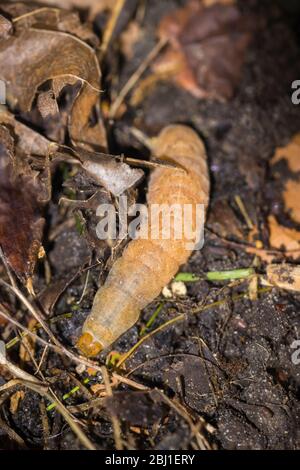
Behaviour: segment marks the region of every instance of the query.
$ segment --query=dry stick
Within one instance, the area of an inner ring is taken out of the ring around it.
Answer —
[[[30,330],[14,319],[7,314],[0,310],[0,315],[8,321],[24,331],[45,346],[46,346],[55,351],[56,353],[67,356],[76,363],[83,364],[88,367],[91,367],[99,372],[102,372],[101,367],[91,361],[82,358],[77,356],[68,350],[56,340],[57,344],[48,343],[47,341],[40,337],[35,333]]]
[[[10,281],[13,287],[17,288],[13,275],[9,266],[6,259],[2,249],[0,245],[0,257],[3,263],[7,273]]]
[[[205,426],[206,422],[201,416],[197,424],[194,424],[193,420],[183,405],[174,399],[173,400],[169,398],[165,395],[163,391],[156,389],[157,392],[162,398],[169,406],[171,408],[188,423],[192,434],[192,437],[196,437],[198,443],[199,441],[199,436],[209,450],[210,446],[208,442],[203,435],[200,435],[200,428]]]
[[[121,431],[119,422],[115,414],[111,412],[111,420],[113,427],[114,435],[116,450],[123,450],[123,446],[121,438]],[[102,369],[102,373],[103,379],[108,397],[112,397],[113,395],[109,377],[107,370],[105,366],[103,366]]]
[[[116,113],[127,95],[132,89],[154,59],[162,49],[166,45],[168,41],[166,38],[160,40],[150,52],[146,58],[141,64],[124,86],[120,92],[118,96],[112,105],[109,112],[109,118],[114,120]]]
[[[61,355],[66,355],[68,352],[68,357],[75,362],[86,366],[94,369],[102,374],[102,367],[89,360],[81,358],[70,352],[63,347],[57,346],[47,342],[47,341],[40,337],[35,333],[30,330],[14,319],[7,314],[0,310],[0,315],[9,322],[13,324],[24,331],[30,336],[34,338],[39,342],[50,349]],[[137,390],[145,390],[145,387],[137,382],[122,376],[116,373],[113,373],[113,377],[119,382],[132,387]]]
[[[150,388],[138,383],[138,382],[135,381],[128,378],[129,377],[124,377],[114,372],[113,371],[112,375],[116,380],[134,388],[141,391],[149,391],[150,389]]]
[[[102,43],[100,50],[100,60],[102,60],[106,52],[112,36],[116,26],[117,22],[125,3],[125,0],[117,0],[117,1],[114,7],[104,33]]]
[[[42,354],[41,358],[36,371],[35,374],[35,375],[39,374],[42,367],[43,362],[47,354],[48,350],[48,346],[45,346],[45,347]]]
[[[252,230],[254,227],[246,208],[240,196],[236,194],[235,199],[236,203],[245,221],[248,228],[248,229]]]
[[[83,445],[89,450],[96,450],[96,447],[94,445],[81,429],[79,425],[75,422],[71,415],[64,405],[57,399],[53,393],[49,394],[45,394],[46,398],[50,401],[53,401],[53,397],[54,398],[56,405],[56,409],[58,410],[69,425],[70,427],[77,436]]]
[[[12,429],[7,425],[5,421],[3,421],[0,417],[0,428],[6,432],[10,439],[14,440],[16,442],[21,446],[24,447],[26,447],[26,445],[23,439]]]
[[[0,315],[8,320],[35,337],[44,344],[51,347],[55,346],[56,352],[60,353],[65,355],[74,361],[78,363],[83,364],[88,367],[91,367],[100,372],[102,372],[101,367],[98,366],[93,362],[86,359],[79,358],[76,354],[72,353],[61,344],[54,335],[46,323],[35,309],[30,303],[18,289],[11,286],[4,281],[0,279],[0,283],[14,292],[19,298],[38,322],[44,329],[54,344],[49,343],[39,337],[35,335],[22,325],[14,320],[8,315],[1,311],[0,310]]]
[[[32,315],[41,325],[52,341],[57,345],[57,341],[55,337],[45,321],[43,319],[36,310],[26,298],[18,288],[10,285],[4,281],[0,279],[0,284],[12,291],[26,307]]]
[[[30,389],[38,393],[52,402],[55,399],[57,409],[61,414],[65,420],[81,442],[87,449],[92,450],[96,450],[95,446],[92,443],[74,420],[68,411],[64,406],[57,398],[51,388],[48,392],[48,386],[45,387],[44,383],[33,376],[24,371],[14,364],[7,360],[7,358],[2,354],[0,349],[0,364],[7,368],[12,375],[20,379],[20,383]]]
[[[24,19],[35,15],[40,13],[47,12],[45,11],[50,12],[52,11],[57,14],[61,12],[61,10],[57,8],[51,7],[40,7],[42,8],[38,8],[33,11],[26,13],[12,19],[12,23],[16,23],[19,21]]]

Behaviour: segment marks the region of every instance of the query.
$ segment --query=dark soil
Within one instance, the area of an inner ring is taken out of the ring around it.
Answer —
[[[162,296],[144,310],[138,323],[112,346],[120,355],[130,350],[140,338],[140,333],[162,299],[163,308],[148,333],[181,313],[185,314],[184,320],[162,329],[145,340],[117,372],[150,389],[143,392],[123,383],[114,388],[112,397],[87,411],[78,411],[75,416],[84,424],[84,430],[98,449],[110,449],[115,447],[111,414],[117,417],[121,425],[123,439],[129,449],[199,449],[190,422],[198,423],[201,437],[208,447],[220,449],[300,449],[300,366],[292,363],[292,342],[300,337],[300,294],[272,289],[258,293],[257,301],[238,295],[248,292],[248,283],[208,282],[204,280],[187,284],[188,296],[180,300],[166,301]],[[203,250],[194,253],[182,270],[200,275],[208,271],[220,271],[251,266],[255,257],[245,251],[248,229],[236,203],[235,196],[240,196],[252,221],[258,229],[258,238],[268,247],[267,215],[274,213],[293,226],[283,213],[281,193],[272,178],[269,163],[276,147],[285,145],[300,128],[300,108],[291,103],[291,82],[300,77],[300,45],[295,24],[295,12],[282,11],[258,1],[240,2],[241,6],[262,15],[267,21],[267,27],[257,34],[248,51],[240,85],[233,99],[225,103],[209,100],[197,100],[187,92],[167,81],[159,82],[146,96],[138,108],[130,107],[109,129],[111,152],[148,158],[147,150],[127,131],[133,126],[153,137],[167,124],[177,122],[189,124],[204,138],[207,147],[212,185],[210,206]],[[52,331],[66,347],[71,348],[79,337],[82,324],[89,311],[98,285],[106,276],[109,266],[103,269],[104,261],[108,259],[109,249],[105,246],[94,246],[92,211],[81,211],[87,225],[83,237],[76,226],[65,225],[65,216],[55,203],[66,190],[61,184],[62,175],[71,169],[61,165],[54,177],[54,198],[47,210],[47,224],[44,243],[52,275],[50,287],[45,283],[45,267],[41,262],[34,282],[41,301],[55,321],[51,323]],[[20,400],[17,410],[12,413],[8,393],[1,406],[2,419],[21,436],[28,448],[79,449],[83,446],[73,434],[55,409],[46,412],[49,436],[45,432],[40,406],[42,400],[38,394],[25,389],[25,397]],[[123,61],[116,44],[111,50],[104,74],[107,86],[114,87],[110,82],[112,70],[118,70],[119,78],[118,89],[125,83],[155,42],[155,29],[162,14],[186,2],[173,0],[146,2],[144,22],[147,34],[135,47],[132,61]],[[49,351],[43,360],[42,369],[44,376],[49,377],[59,398],[89,376],[89,382],[63,402],[68,407],[85,403],[97,396],[91,396],[93,385],[101,383],[101,374],[91,376],[88,370],[79,372],[70,360]],[[30,372],[35,372],[32,362],[20,363],[18,345],[8,352],[11,359]],[[19,444],[12,441],[0,426],[0,448],[20,448]],[[15,336],[17,329],[2,325],[6,342]],[[90,269],[85,289],[86,273],[79,270],[101,258],[103,263]],[[42,358],[43,348],[35,345],[35,358],[37,362]],[[17,319],[26,323],[27,314],[19,309]],[[140,199],[145,198],[146,181],[140,185]],[[258,259],[258,271],[263,272],[266,264]],[[201,313],[191,314],[192,309],[207,306]],[[9,375],[3,373],[0,384],[8,381]],[[100,363],[104,363],[107,357],[107,351],[100,356]],[[6,294],[6,303],[12,302]]]

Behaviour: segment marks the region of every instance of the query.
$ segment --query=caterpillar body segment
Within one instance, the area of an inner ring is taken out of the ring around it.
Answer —
[[[187,243],[183,233],[181,238],[175,239],[176,216],[171,214],[170,237],[166,238],[161,225],[161,220],[149,218],[149,239],[133,239],[125,249],[122,256],[115,262],[104,284],[96,294],[91,312],[84,324],[81,338],[78,343],[79,349],[87,356],[97,355],[101,350],[109,346],[131,327],[135,324],[142,309],[158,296],[163,288],[176,274],[181,264],[185,263],[191,254],[191,248],[187,249]],[[153,155],[162,160],[169,160],[177,164],[181,169],[165,168],[159,167],[154,170],[150,178],[147,199],[149,209],[155,205],[189,204],[194,208],[198,204],[208,205],[209,195],[209,180],[206,154],[203,142],[195,132],[187,126],[177,125],[165,127],[154,141],[153,150]],[[196,213],[193,209],[192,214],[192,221],[193,231],[197,226]],[[154,230],[158,237],[150,238]],[[192,246],[196,240],[189,241]]]

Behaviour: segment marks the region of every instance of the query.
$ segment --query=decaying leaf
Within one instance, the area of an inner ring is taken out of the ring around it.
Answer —
[[[0,42],[0,62],[6,65],[0,70],[0,77],[7,85],[7,97],[9,105],[26,113],[30,111],[41,86],[50,80],[57,99],[59,94],[67,85],[80,84],[80,88],[76,93],[70,115],[68,125],[69,134],[72,141],[78,145],[93,145],[101,148],[106,147],[105,131],[99,113],[99,103],[101,72],[95,51],[92,47],[70,31],[74,31],[74,22],[70,25],[70,21],[63,22],[60,10],[54,11],[55,15],[36,10],[16,22],[16,29],[14,34]],[[96,124],[92,123],[92,115],[97,115]]]
[[[41,208],[44,201],[42,200],[45,193],[44,185],[38,177],[39,173],[32,170],[26,160],[16,159],[15,154],[15,147],[14,140],[6,126],[0,125],[0,244],[8,263],[22,281],[26,282],[32,275],[41,245],[41,241],[44,223],[44,220],[41,216]]]
[[[203,4],[207,7],[211,6],[215,4],[218,4],[231,5],[236,3],[236,0],[203,0]]]
[[[104,154],[93,153],[85,151],[81,151],[79,155],[82,165],[85,170],[97,183],[101,185],[116,197],[120,195],[137,184],[142,178],[144,174],[143,170],[130,167],[129,165],[123,162],[119,162],[113,157],[109,158]]]
[[[128,28],[122,33],[120,37],[121,47],[123,53],[127,60],[131,60],[133,58],[134,52],[134,47],[137,42],[140,41],[143,36],[143,32],[141,27],[137,21],[132,21],[128,26]]]
[[[34,357],[35,353],[35,346],[36,342],[34,337],[24,337],[21,342],[19,352],[19,356],[22,362],[28,362],[32,361],[32,357]],[[35,319],[31,317],[28,324],[28,329],[33,330],[37,323]]]
[[[50,89],[49,91],[43,92],[38,95],[38,98],[37,105],[43,119],[45,119],[50,116],[56,116],[59,112],[59,110],[55,95],[54,94]]]
[[[13,23],[16,30],[20,31],[25,28],[35,27],[39,28],[46,26],[51,29],[70,33],[93,45],[98,45],[98,37],[93,33],[92,29],[88,23],[81,23],[78,14],[75,12],[64,10],[58,8],[44,7],[40,8],[35,4],[30,2],[25,4],[20,2],[14,3],[3,2],[1,5],[1,11],[13,19]]]
[[[47,155],[58,150],[58,145],[50,141],[40,134],[17,120],[4,106],[0,107],[0,123],[8,128],[13,129],[13,132],[16,137],[16,141],[15,143],[17,152],[27,155],[43,157],[43,162]]]
[[[300,133],[297,133],[285,147],[277,148],[270,164],[274,165],[284,158],[287,161],[289,170],[291,173],[290,177],[285,181],[283,193],[283,197],[285,206],[285,210],[289,213],[291,217],[295,222],[300,223],[300,149]]]
[[[294,291],[299,292],[300,290],[300,266],[288,264],[271,264],[267,266],[266,275],[267,273],[267,282],[272,285],[276,286],[280,288]]]
[[[221,237],[228,238],[233,235],[237,238],[242,239],[243,235],[239,221],[235,216],[233,211],[226,200],[221,199],[213,203],[208,220],[208,224],[212,229],[215,232]]]
[[[163,18],[159,28],[159,35],[163,38],[168,38],[171,45],[164,56],[155,63],[155,70],[164,72],[167,68],[174,71],[174,78],[176,82],[199,98],[210,97],[215,99],[226,100],[231,99],[240,80],[240,78],[247,48],[251,40],[253,31],[256,27],[254,19],[249,15],[241,14],[235,5],[215,3],[207,8],[200,2],[190,0],[186,6]]]
[[[17,411],[19,407],[20,401],[24,399],[25,395],[25,394],[24,390],[19,390],[12,395],[10,399],[10,412],[14,415]]]
[[[76,8],[84,10],[88,10],[89,14],[89,18],[92,19],[98,14],[106,10],[111,10],[116,2],[116,0],[63,0],[63,7],[66,9]],[[59,6],[60,3],[59,0],[43,0],[43,4],[55,7]]]
[[[2,39],[6,39],[12,34],[13,28],[12,23],[6,18],[0,14],[0,40]]]
[[[294,229],[290,228],[284,226],[279,224],[274,216],[270,215],[268,218],[269,229],[270,235],[270,245],[274,248],[279,249],[284,249],[289,252],[290,257],[298,258],[300,255],[300,232]]]

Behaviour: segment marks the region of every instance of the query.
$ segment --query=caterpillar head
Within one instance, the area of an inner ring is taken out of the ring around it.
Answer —
[[[93,336],[89,333],[86,332],[82,334],[77,343],[77,347],[85,357],[92,357],[97,355],[104,349],[100,342],[96,341]]]

